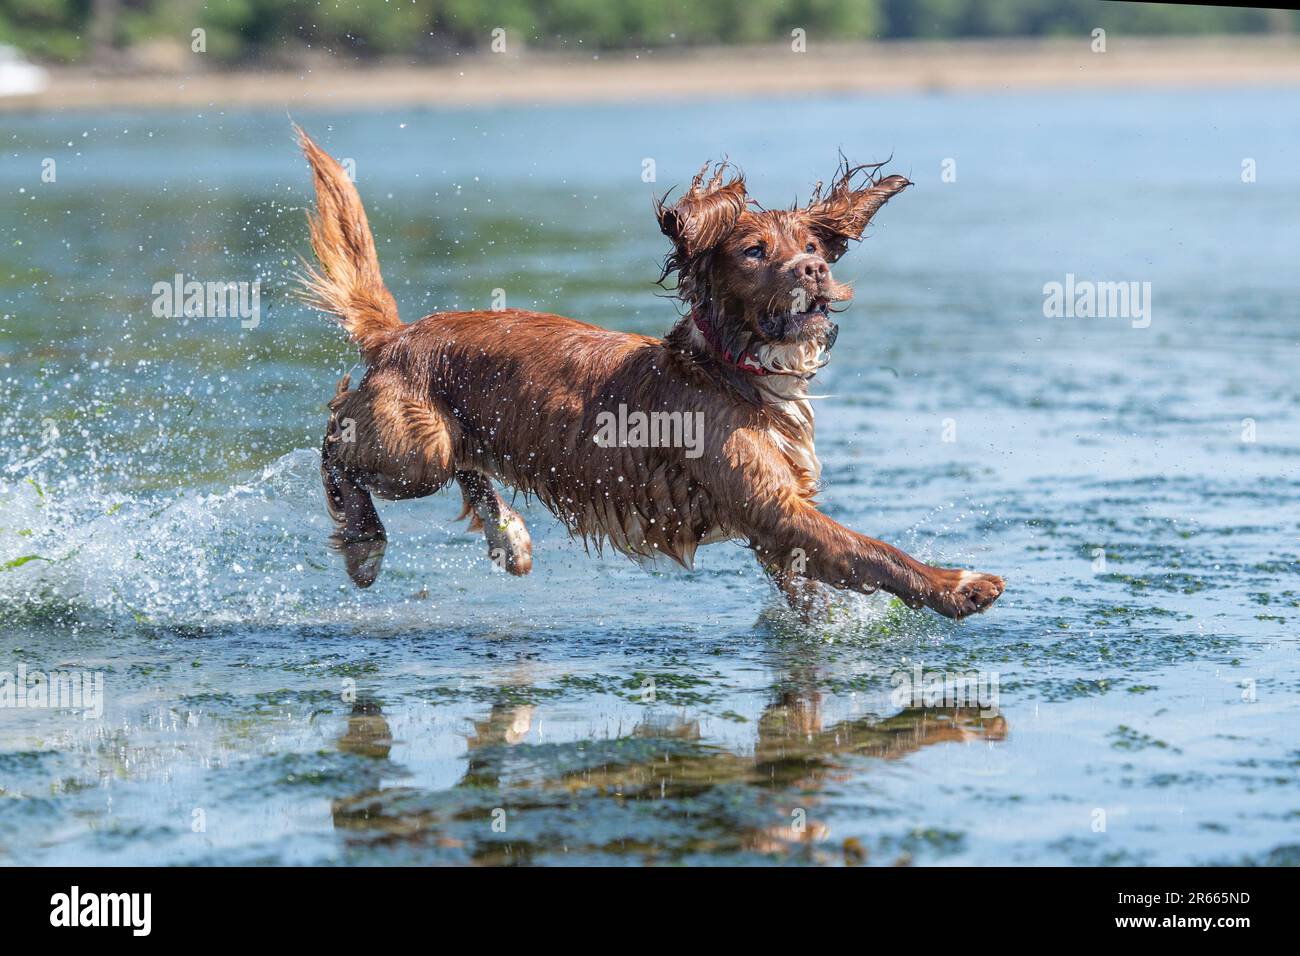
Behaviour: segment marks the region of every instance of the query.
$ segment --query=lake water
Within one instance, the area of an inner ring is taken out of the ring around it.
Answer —
[[[324,402],[356,357],[330,325],[291,298],[310,183],[282,113],[3,117],[0,145],[0,672],[74,670],[103,678],[102,708],[0,707],[0,864],[489,863],[1142,864],[1300,862],[1300,278],[1300,94],[1287,91],[943,95],[294,115],[336,155],[353,158],[388,280],[406,319],[492,299],[654,335],[675,318],[653,283],[664,250],[649,199],[725,153],[745,168],[755,198],[783,206],[832,173],[838,148],[855,161],[884,160],[914,181],[835,270],[858,288],[830,365],[817,380],[818,439],[829,515],[929,560],[1001,573],[1009,590],[991,612],[957,624],[874,597],[845,598],[828,621],[791,621],[742,547],[711,546],[688,574],[585,553],[544,510],[527,508],[537,567],[522,581],[492,570],[480,537],[458,523],[459,493],[380,506],[391,538],[384,574],[369,592],[354,590],[331,551],[317,468]],[[186,279],[261,282],[261,319],[155,317],[152,286],[180,272]],[[1087,281],[1150,283],[1145,317],[1045,317],[1044,284]],[[997,697],[982,709],[900,699],[898,674],[977,675]]]

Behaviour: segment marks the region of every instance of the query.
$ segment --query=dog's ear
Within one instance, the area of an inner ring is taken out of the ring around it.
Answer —
[[[828,193],[823,197],[819,186],[806,211],[812,227],[822,240],[826,260],[834,262],[846,251],[849,240],[860,240],[866,227],[876,212],[894,195],[913,183],[898,174],[880,179],[875,176],[881,164],[851,167],[845,162],[841,166]]]
[[[732,230],[748,202],[743,175],[735,171],[724,184],[724,179],[734,168],[724,161],[714,166],[712,175],[706,184],[705,178],[713,164],[707,162],[694,178],[688,192],[671,206],[665,205],[666,196],[655,201],[655,210],[662,232],[673,241],[678,258],[688,260],[716,246]]]

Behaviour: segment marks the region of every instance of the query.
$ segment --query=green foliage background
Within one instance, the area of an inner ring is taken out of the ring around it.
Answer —
[[[1133,34],[1188,34],[1242,32],[1295,32],[1300,20],[1295,12],[1084,0],[0,0],[0,43],[14,44],[35,57],[73,63],[159,39],[188,46],[192,28],[206,28],[208,52],[224,62],[289,59],[311,50],[363,58],[425,55],[486,47],[496,26],[533,47],[571,51],[764,42],[788,38],[791,28],[804,27],[810,39],[832,40],[1079,35],[1098,27]]]

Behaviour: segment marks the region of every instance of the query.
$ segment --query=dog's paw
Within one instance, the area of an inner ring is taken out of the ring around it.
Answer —
[[[929,607],[948,617],[959,619],[985,610],[999,598],[1005,589],[1003,580],[995,575],[966,571],[952,571],[953,579],[952,584],[939,592],[927,603]]]
[[[387,541],[382,537],[350,541],[336,535],[331,537],[331,543],[343,556],[347,573],[356,586],[364,589],[370,587],[376,579],[380,571]]]
[[[485,525],[484,529],[490,559],[499,567],[516,576],[524,576],[532,570],[532,547],[531,538],[521,516],[512,509],[502,505],[499,520]]]

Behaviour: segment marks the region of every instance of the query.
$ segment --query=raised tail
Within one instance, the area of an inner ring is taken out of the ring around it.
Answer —
[[[300,144],[312,168],[317,202],[317,213],[309,215],[310,239],[319,267],[308,265],[306,275],[302,277],[304,299],[312,306],[331,315],[360,347],[364,358],[369,359],[401,325],[395,301],[383,282],[373,240],[362,203],[355,187],[342,167],[299,127],[294,125]]]

